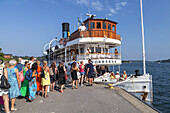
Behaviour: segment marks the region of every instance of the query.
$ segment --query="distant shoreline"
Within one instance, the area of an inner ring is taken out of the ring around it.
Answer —
[[[159,60],[155,62],[157,63],[170,63],[170,59],[166,59],[168,60]]]

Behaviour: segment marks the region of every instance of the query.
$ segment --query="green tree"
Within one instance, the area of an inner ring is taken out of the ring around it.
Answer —
[[[4,57],[4,53],[2,52],[2,48],[0,48],[0,57]]]

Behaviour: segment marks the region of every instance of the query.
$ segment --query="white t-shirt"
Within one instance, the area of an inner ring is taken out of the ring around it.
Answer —
[[[30,61],[29,60],[30,68],[31,68],[34,62]]]
[[[81,26],[79,27],[80,31],[85,31],[86,29],[86,27],[85,26]]]
[[[120,78],[120,75],[117,75],[116,73],[115,77],[116,79]]]

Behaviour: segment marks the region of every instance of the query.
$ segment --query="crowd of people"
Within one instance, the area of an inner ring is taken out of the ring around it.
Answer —
[[[59,62],[58,66],[54,60],[50,66],[49,68],[47,65],[47,61],[43,61],[43,65],[41,67],[39,59],[35,63],[35,58],[31,56],[30,61],[25,61],[25,65],[24,66],[20,63],[17,64],[17,61],[13,59],[8,62],[6,62],[4,66],[0,64],[0,79],[3,74],[6,77],[8,81],[11,86],[9,89],[1,89],[0,87],[0,101],[3,101],[6,113],[9,113],[10,111],[14,111],[18,110],[14,106],[16,98],[25,98],[28,102],[32,102],[36,99],[36,95],[39,96],[46,98],[48,97],[48,89],[50,85],[50,91],[54,92],[55,90],[55,85],[59,88],[58,92],[63,93],[64,91],[65,85],[69,83],[69,80],[71,80],[72,89],[78,89],[78,85],[83,86],[86,81],[88,86],[93,86],[93,83],[94,77],[100,76],[104,75],[107,71],[104,66],[97,66],[92,64],[91,59],[88,60],[88,64],[83,65],[85,64],[82,60],[80,63],[75,61],[74,58],[68,65],[68,66],[64,65],[64,61]],[[111,76],[110,74],[111,79],[117,79],[117,76],[118,72],[115,76],[113,72],[111,72]],[[125,71],[124,70],[123,78],[126,79],[127,75]],[[9,99],[11,104],[11,109],[9,109]],[[22,81],[20,80],[21,76],[23,76],[24,80]]]

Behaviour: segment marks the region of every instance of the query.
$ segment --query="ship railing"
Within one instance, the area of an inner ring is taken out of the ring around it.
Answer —
[[[71,40],[69,41],[82,37],[80,38],[93,37],[106,37],[118,40],[121,40],[121,36],[120,35],[115,33],[114,31],[102,30],[92,30],[82,31],[76,30],[76,31],[72,33],[69,40]]]
[[[87,53],[89,54],[85,53],[82,53],[78,56],[76,57],[80,60],[93,59],[119,59],[120,60],[121,59],[121,55],[120,54],[108,53]]]
[[[75,60],[84,60],[93,59],[91,60],[98,59],[112,59],[121,60],[121,55],[120,54],[108,53],[81,53],[78,55],[79,54],[73,55],[67,55],[66,58],[66,62],[72,61],[73,57]],[[57,62],[55,63],[59,63],[61,61],[65,61],[65,57],[59,57],[53,60]]]

